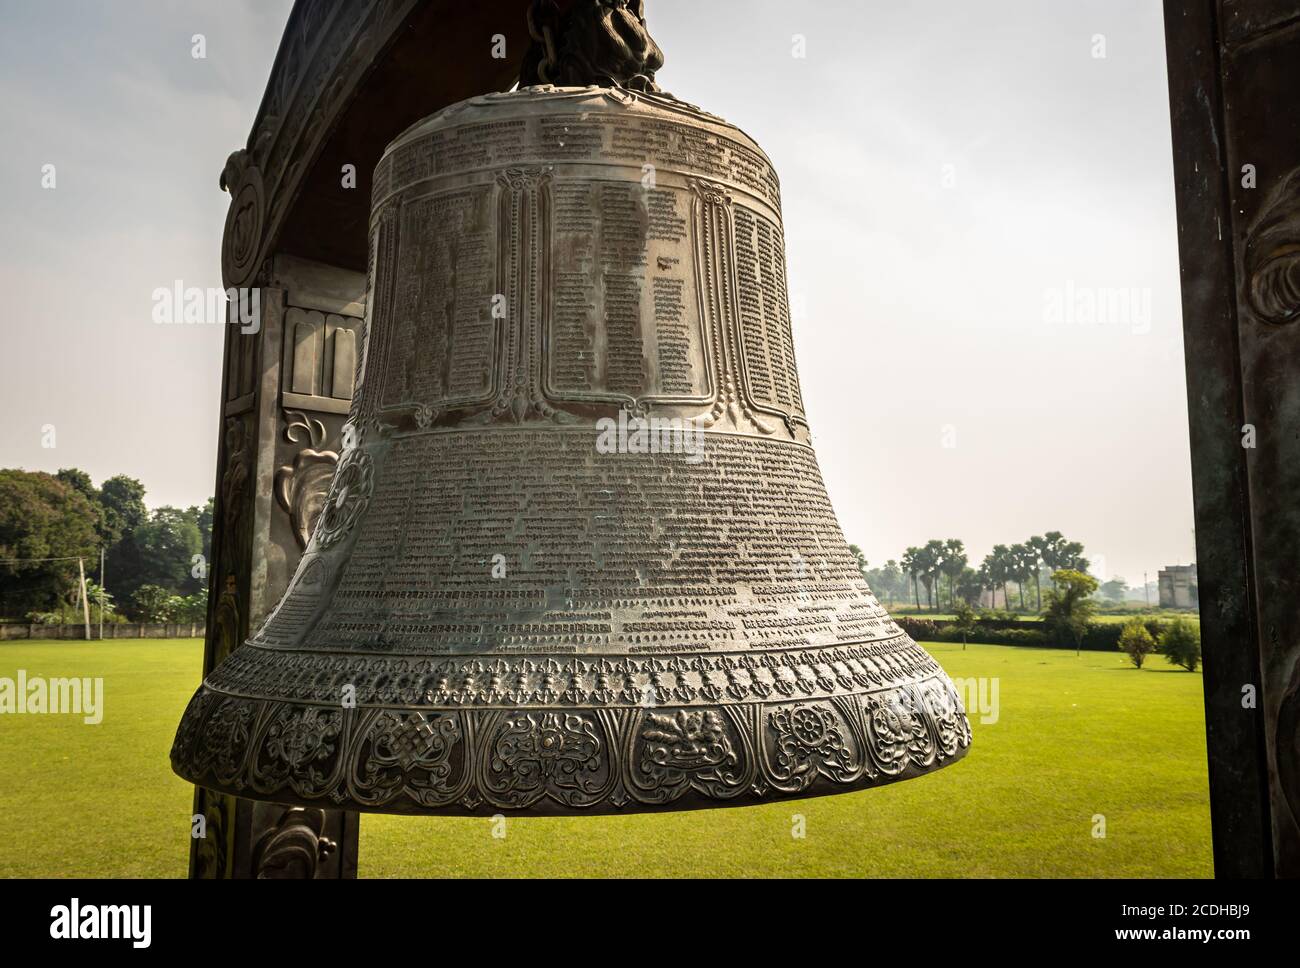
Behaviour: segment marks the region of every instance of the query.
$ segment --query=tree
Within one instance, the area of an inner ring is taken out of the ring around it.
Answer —
[[[165,610],[168,621],[180,623],[189,623],[198,624],[205,621],[207,609],[207,596],[205,592],[197,592],[187,596],[172,596],[168,599]]]
[[[151,584],[144,584],[137,588],[132,597],[133,609],[139,621],[146,622],[167,622],[170,617],[170,608],[172,597],[165,588]]]
[[[1117,576],[1100,585],[1099,593],[1103,599],[1109,602],[1120,603],[1124,602],[1128,587],[1127,582],[1123,577]]]
[[[1160,636],[1160,649],[1172,663],[1185,669],[1190,672],[1196,671],[1201,658],[1200,626],[1181,617],[1169,623]]]
[[[1011,546],[1008,552],[1011,573],[1018,585],[1021,611],[1026,610],[1026,604],[1024,594],[1025,582],[1035,574],[1038,564],[1037,554],[1025,544],[1018,543]]]
[[[129,600],[133,591],[146,581],[142,574],[144,565],[140,551],[132,539],[136,530],[148,521],[148,512],[144,502],[145,489],[139,481],[121,474],[105,481],[100,489],[100,499],[103,509],[107,551],[107,568],[110,587],[121,600]]]
[[[1047,538],[1043,536],[1031,536],[1025,543],[1025,547],[1034,555],[1032,574],[1035,586],[1036,602],[1036,611],[1042,612],[1041,584],[1040,579],[1041,565],[1045,563],[1045,556],[1052,552]]]
[[[78,583],[77,557],[92,559],[98,557],[97,509],[79,488],[47,473],[0,469],[0,614],[12,617],[25,616],[28,612],[50,610]]]
[[[1043,558],[1044,564],[1052,571],[1062,568],[1066,568],[1083,572],[1088,571],[1089,561],[1083,556],[1084,548],[1082,543],[1067,541],[1060,532],[1050,530],[1044,537],[1046,548]]]
[[[188,594],[199,591],[204,585],[202,580],[193,576],[193,557],[202,552],[202,539],[194,516],[173,507],[162,507],[154,511],[147,521],[138,526],[118,546],[130,545],[129,554],[124,550],[118,558],[134,563],[133,572],[121,578],[118,584],[119,594],[124,587],[129,594],[146,584],[157,585],[171,592]]]
[[[916,608],[920,610],[918,576],[920,570],[919,559],[921,553],[919,548],[912,546],[907,548],[901,559],[901,566],[904,572],[910,576],[913,590]]]
[[[904,576],[897,562],[891,559],[883,567],[876,569],[868,569],[865,573],[867,582],[879,601],[886,596],[892,606],[896,592],[901,591],[906,592]]]
[[[1055,588],[1048,592],[1047,624],[1060,635],[1072,638],[1076,645],[1076,655],[1080,653],[1082,639],[1097,606],[1091,597],[1097,589],[1097,580],[1086,573],[1072,569],[1059,569],[1051,575]]]
[[[968,556],[965,551],[963,542],[958,539],[948,539],[944,544],[940,564],[942,570],[949,580],[949,600],[950,606],[956,606],[956,590],[957,581],[966,569],[968,564]]]
[[[1008,585],[1013,576],[1011,555],[1007,546],[1002,544],[995,544],[990,554],[985,559],[985,564],[988,569],[990,580],[996,584],[1001,585],[1004,597],[1004,608],[1009,610]]]
[[[1156,643],[1142,619],[1135,616],[1126,622],[1123,627],[1117,644],[1119,649],[1127,654],[1135,667],[1141,670],[1146,656],[1156,651]]]
[[[986,585],[979,572],[969,567],[965,567],[956,579],[956,592],[958,603],[963,602],[974,607],[980,603],[983,590]]]
[[[32,611],[26,617],[30,623],[48,625],[81,625],[84,621],[85,615],[80,599],[79,582],[74,582],[72,587],[61,597],[55,608],[49,611]],[[110,624],[118,621],[112,596],[100,588],[95,582],[88,579],[86,584],[92,624],[98,621],[100,605],[102,596],[104,620]]]
[[[850,552],[854,558],[859,571],[865,581],[868,576],[868,563],[863,552],[859,546],[851,543],[848,547]]]
[[[975,628],[978,613],[968,602],[962,601],[955,606],[955,626],[961,631],[964,652],[967,647],[967,634]]]
[[[917,558],[917,566],[922,584],[927,588],[927,602],[933,611],[935,607],[934,594],[934,586],[939,576],[944,552],[944,542],[932,538],[920,551]]]
[[[144,502],[145,488],[139,481],[121,474],[105,480],[99,492],[105,515],[107,528],[117,541],[147,521],[148,513]]]
[[[189,511],[194,512],[194,518],[202,539],[202,551],[205,561],[210,562],[212,557],[211,552],[212,533],[214,518],[214,499],[210,497],[202,508],[192,507]]]
[[[905,591],[905,582],[903,573],[897,561],[891,559],[879,570],[877,580],[881,586],[879,590],[887,595],[892,606],[896,594],[901,590]]]

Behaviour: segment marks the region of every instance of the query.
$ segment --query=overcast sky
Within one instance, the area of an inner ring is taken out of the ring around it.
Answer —
[[[1140,583],[1142,572],[1194,559],[1194,544],[1169,124],[1160,0],[815,0],[648,0],[648,25],[668,57],[660,79],[666,89],[736,123],[763,144],[781,174],[799,367],[818,456],[846,534],[876,564],[932,537],[964,538],[975,565],[991,546],[1055,529],[1083,542],[1104,571]],[[202,503],[213,491],[222,328],[153,325],[151,293],[161,285],[218,286],[220,244],[227,198],[216,186],[226,155],[246,141],[290,6],[289,1],[3,0],[0,40],[0,212],[0,285],[8,298],[0,379],[0,465],[43,470],[80,466],[97,481],[124,472],[145,482],[150,505]],[[1088,300],[1127,297],[1104,319],[1087,319]],[[206,35],[207,59],[190,56],[195,33]],[[46,164],[56,165],[56,189],[41,187]],[[46,426],[55,427],[55,448],[42,447]]]

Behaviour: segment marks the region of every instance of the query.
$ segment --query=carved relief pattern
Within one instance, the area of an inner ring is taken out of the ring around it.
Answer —
[[[797,652],[775,651],[759,655],[703,654],[672,661],[636,656],[607,658],[488,656],[408,657],[403,656],[286,651],[261,647],[255,638],[206,680],[214,689],[241,694],[258,694],[274,681],[276,695],[306,703],[336,702],[345,684],[353,686],[360,705],[391,703],[424,707],[513,706],[641,706],[649,692],[685,706],[768,699],[829,697],[904,682],[938,673],[939,665],[909,639],[904,636],[886,642],[803,649]]]
[[[389,340],[405,351],[385,354],[381,419],[387,431],[407,433],[504,422],[550,421],[570,424],[617,407],[638,414],[666,408],[701,418],[707,427],[806,441],[807,431],[793,354],[777,183],[769,162],[740,132],[720,121],[705,135],[698,126],[706,116],[689,110],[694,126],[671,116],[688,109],[624,91],[588,92],[591,110],[527,119],[517,115],[523,103],[539,97],[559,105],[575,92],[538,89],[505,99],[479,98],[440,111],[431,125],[397,141],[377,168],[374,222],[401,218],[401,242],[392,250],[398,270],[398,306]],[[465,326],[455,336],[426,305],[486,308],[493,298],[504,298],[496,345],[490,349]],[[463,354],[462,375],[489,367],[497,378],[490,404],[453,396],[431,373]],[[487,264],[495,270],[495,297],[480,277],[483,225],[478,208],[487,188],[496,191],[495,244]],[[626,179],[620,161],[656,161],[662,180],[651,190]],[[558,174],[556,165],[518,163],[552,156],[583,161],[588,170]],[[481,135],[486,143],[471,166],[459,147]],[[688,149],[701,136],[717,154]],[[621,121],[597,133],[606,112]],[[451,259],[441,249],[460,252],[459,272]]]
[[[335,475],[315,533],[315,541],[318,549],[328,548],[339,541],[351,530],[368,506],[373,489],[373,462],[369,455],[359,445],[346,454]]]
[[[435,807],[453,803],[463,795],[469,778],[461,763],[459,772],[452,756],[466,736],[459,714],[407,712],[380,709],[366,711],[358,729],[359,740],[353,768],[347,778],[347,791],[354,801],[366,806],[380,805],[402,796],[423,807]]]
[[[1271,193],[1259,217],[1247,234],[1245,256],[1248,298],[1252,309],[1261,319],[1274,324],[1288,324],[1300,319],[1300,168],[1288,174]]]
[[[594,713],[555,711],[490,716],[484,732],[488,740],[481,762],[479,788],[490,803],[505,808],[526,808],[546,797],[561,805],[572,807],[590,806],[603,798],[611,782],[613,755],[609,737]]]
[[[237,794],[250,787],[278,802],[366,808],[385,812],[490,814],[503,810],[615,812],[625,808],[685,807],[754,802],[777,796],[817,795],[870,786],[927,772],[965,754],[971,735],[958,697],[944,676],[940,675],[875,692],[792,704],[741,704],[708,710],[669,708],[510,711],[483,709],[428,713],[405,710],[301,706],[279,701],[221,696],[204,689],[187,710],[171,754],[174,768],[192,781]],[[225,742],[231,729],[249,730],[254,722],[258,733],[251,744]],[[220,759],[237,749],[244,762]]]
[[[850,782],[862,769],[856,754],[861,745],[852,741],[849,728],[840,718],[831,704],[801,704],[794,706],[776,708],[767,714],[772,738],[769,771],[774,787],[788,791],[803,790],[810,786],[819,773],[839,782]]]
[[[640,720],[628,758],[628,783],[643,803],[671,803],[692,789],[718,800],[729,799],[745,791],[750,785],[755,764],[749,737],[741,725],[733,719],[734,713],[728,709],[676,710],[663,713],[648,710]]]
[[[310,444],[295,455],[292,464],[285,465],[276,470],[275,491],[278,504],[289,514],[295,537],[301,550],[306,548],[317,520],[322,510],[339,457],[335,451],[320,450],[326,437],[323,422],[300,411],[288,411],[285,415],[288,422],[283,435],[291,443],[299,443],[301,433],[308,433]]]

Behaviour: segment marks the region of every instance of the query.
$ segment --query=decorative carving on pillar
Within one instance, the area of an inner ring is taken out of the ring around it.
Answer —
[[[223,170],[219,183],[222,190],[232,195],[225,226],[225,240],[222,251],[223,279],[227,287],[245,287],[256,272],[262,251],[266,216],[266,198],[262,175],[247,150],[240,149],[230,155]]]
[[[326,436],[324,424],[300,411],[288,411],[285,415],[289,422],[284,431],[284,438],[291,443],[299,443],[302,435],[307,433],[310,445],[297,452],[291,464],[281,466],[276,475],[276,495],[278,503],[289,514],[299,549],[306,549],[317,520],[323,509],[331,480],[339,458],[338,452],[322,449]]]
[[[285,811],[278,825],[263,835],[254,851],[254,871],[257,879],[314,879],[320,863],[336,850],[337,844],[323,834],[326,818],[324,811],[319,809],[295,807]]]
[[[1246,240],[1245,264],[1248,286],[1248,297],[1251,308],[1261,319],[1274,324],[1293,323],[1300,317],[1300,167],[1290,172],[1274,189]]]
[[[224,435],[225,467],[221,479],[221,489],[224,511],[222,523],[223,549],[231,561],[242,560],[240,554],[246,547],[241,535],[242,509],[251,471],[252,461],[252,442],[243,416],[227,418]]]

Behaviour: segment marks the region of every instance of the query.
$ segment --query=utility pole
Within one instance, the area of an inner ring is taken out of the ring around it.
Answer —
[[[99,639],[103,641],[105,593],[105,548],[101,545],[101,556],[99,576],[98,582],[99,586]]]
[[[85,639],[90,641],[90,616],[84,565],[84,558],[79,557],[78,561],[80,577],[80,589],[84,623]]]

